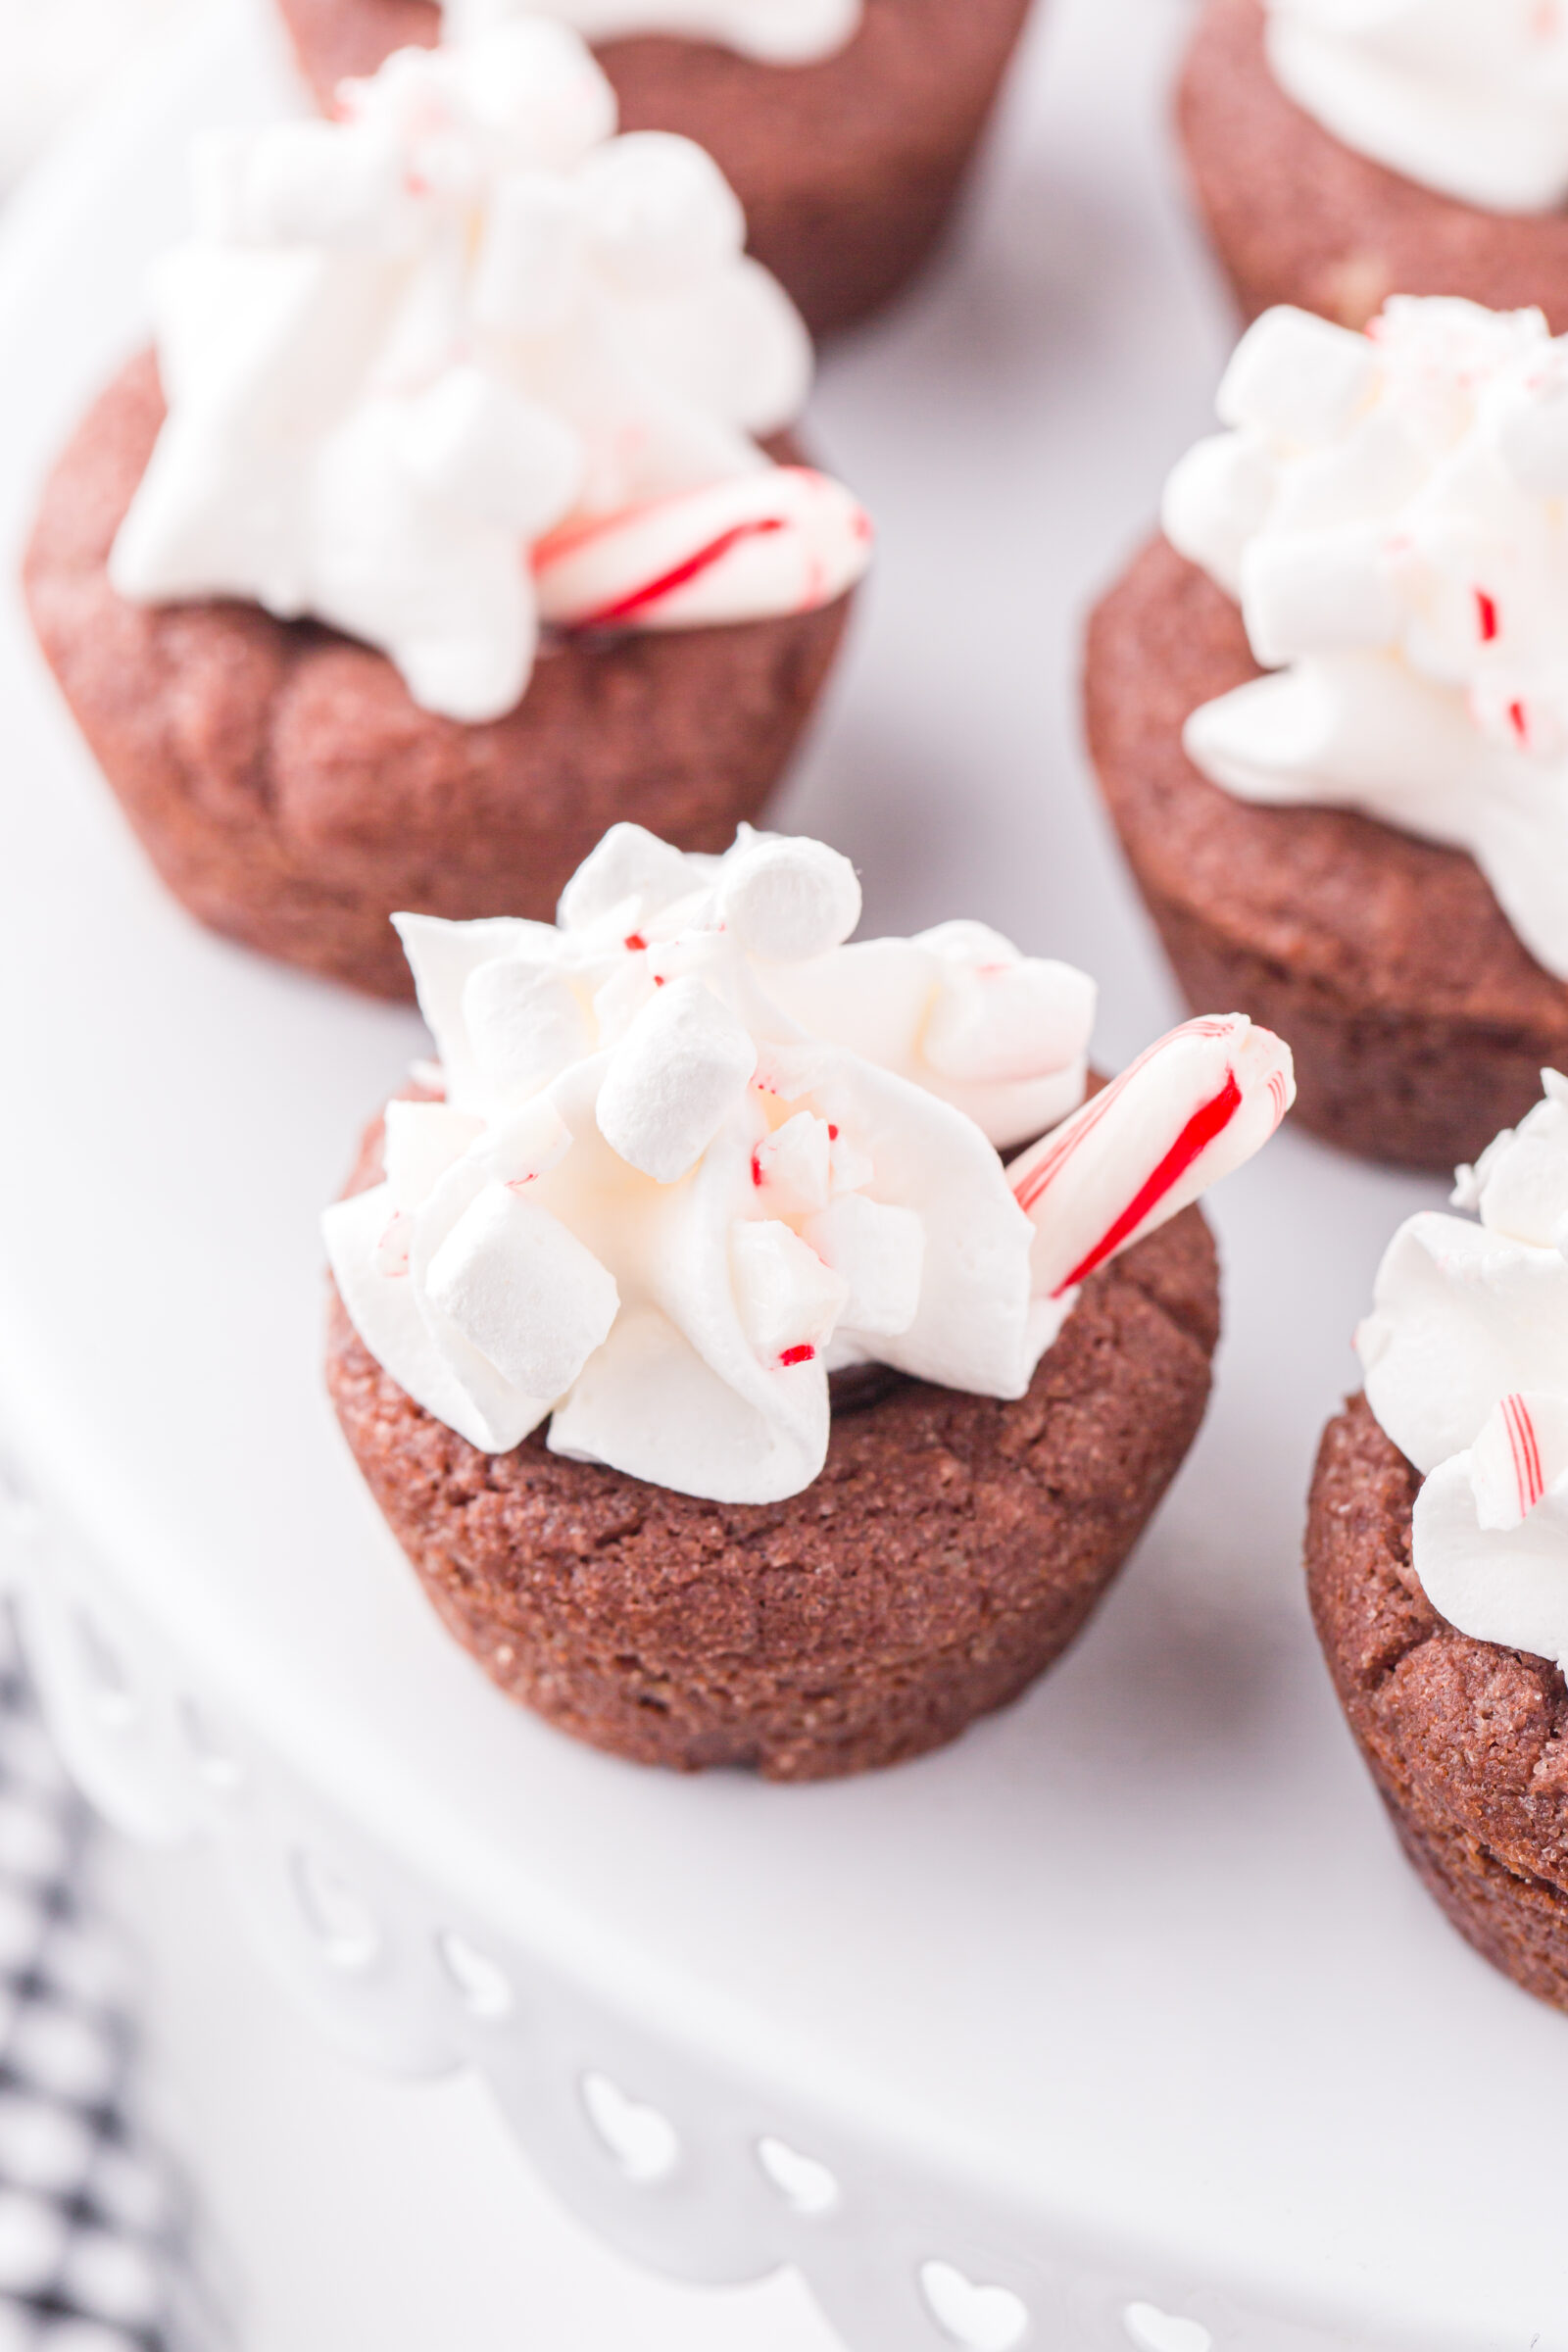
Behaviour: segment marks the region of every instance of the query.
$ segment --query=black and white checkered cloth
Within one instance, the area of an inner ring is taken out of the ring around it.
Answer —
[[[192,2259],[191,2211],[183,2186],[136,2124],[136,2051],[129,2001],[131,1975],[124,1952],[88,1889],[92,1823],[48,1743],[25,1683],[9,1615],[0,1609],[0,2352],[217,2352],[230,2340],[216,2322]]]

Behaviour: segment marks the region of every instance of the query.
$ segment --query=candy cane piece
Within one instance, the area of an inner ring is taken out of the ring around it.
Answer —
[[[1568,1467],[1568,1397],[1548,1391],[1511,1394],[1501,1398],[1482,1427],[1471,1449],[1471,1478],[1480,1528],[1490,1531],[1506,1531],[1522,1525]]]
[[[863,573],[870,559],[872,531],[863,510],[843,486],[807,467],[770,467],[700,490],[649,503],[601,521],[556,531],[535,545],[533,563],[541,617],[559,627],[661,629],[726,623],[816,609],[842,596]]]
[[[1058,1298],[1253,1155],[1276,1130],[1296,1096],[1289,1047],[1242,1014],[1196,1018],[1162,1037],[1081,1109],[1008,1167],[1008,1183],[1038,1229],[1030,1263],[1035,1296]]]

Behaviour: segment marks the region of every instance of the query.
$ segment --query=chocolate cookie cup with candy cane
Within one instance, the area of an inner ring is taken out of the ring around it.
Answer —
[[[1453,1202],[1480,1219],[1423,1212],[1396,1233],[1377,1277],[1373,1311],[1355,1335],[1366,1388],[1325,1431],[1312,1490],[1306,1550],[1311,1601],[1321,1642],[1348,1722],[1410,1859],[1454,1925],[1484,1956],[1532,1992],[1568,2010],[1568,1079],[1544,1071],[1544,1100],[1459,1175]]]
[[[1568,17],[1552,0],[1392,1],[1348,8],[1343,0],[1205,0],[1179,81],[1178,121],[1192,179],[1214,250],[1248,319],[1283,303],[1311,310],[1348,327],[1363,327],[1393,294],[1458,295],[1499,310],[1539,304],[1556,331],[1568,331]]]
[[[986,126],[1032,0],[532,0],[533,10],[568,24],[593,41],[628,131],[671,131],[689,136],[714,157],[744,205],[751,252],[780,279],[815,335],[847,326],[893,298],[924,263],[946,224]],[[343,77],[372,73],[391,51],[526,13],[515,0],[279,0],[302,69],[325,111]]]
[[[571,1734],[635,1761],[689,1770],[727,1764],[800,1781],[884,1766],[939,1745],[1018,1693],[1071,1642],[1140,1533],[1200,1427],[1220,1322],[1214,1250],[1196,1198],[1262,1146],[1292,1099],[1289,1052],[1241,1016],[1188,1023],[1085,1101],[1094,985],[1070,966],[1031,959],[976,922],[846,946],[860,914],[855,869],[824,845],[744,834],[722,859],[683,857],[634,826],[616,827],[564,893],[558,925],[399,922],[440,1057],[419,1098],[391,1102],[324,1227],[334,1279],[327,1383],[358,1467],[444,1622],[501,1689]]]
[[[742,248],[740,207],[708,156],[674,136],[614,137],[614,98],[585,44],[559,24],[520,21],[437,52],[409,51],[344,96],[344,119],[209,137],[196,154],[197,234],[158,274],[158,361],[139,360],[105,393],[55,469],[25,563],[33,625],[80,726],[166,883],[204,923],[264,952],[385,996],[411,993],[390,914],[543,916],[610,822],[635,816],[689,849],[717,852],[767,798],[822,687],[871,538],[858,502],[775,439],[806,399],[810,343],[787,297]]]
[[[1439,298],[1395,300],[1363,335],[1292,309],[1268,313],[1242,341],[1218,396],[1226,432],[1195,448],[1166,486],[1163,537],[1141,555],[1091,622],[1087,669],[1088,734],[1102,789],[1139,885],[1190,1002],[1233,1002],[1292,1037],[1303,1124],[1377,1159],[1443,1171],[1472,1158],[1534,1101],[1540,1067],[1568,1063],[1568,344],[1553,341],[1539,311],[1500,315]]]

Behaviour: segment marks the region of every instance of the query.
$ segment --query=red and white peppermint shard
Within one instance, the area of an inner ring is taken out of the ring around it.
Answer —
[[[1522,1525],[1568,1467],[1568,1397],[1548,1391],[1514,1393],[1504,1396],[1489,1415],[1471,1448],[1471,1478],[1479,1526],[1486,1531],[1507,1531]]]
[[[544,621],[563,628],[670,629],[736,622],[812,610],[837,600],[863,575],[870,558],[873,531],[864,511],[845,487],[808,467],[767,467],[704,489],[658,500],[603,519],[554,532],[534,548],[533,563],[540,613]]]
[[[1037,1298],[1060,1298],[1103,1264],[1198,1199],[1208,1187],[1246,1162],[1272,1136],[1296,1098],[1290,1048],[1243,1014],[1195,1018],[1160,1039],[1078,1111],[1009,1166],[1007,1176],[1015,1197],[1037,1227],[1031,1261],[1032,1291]]]

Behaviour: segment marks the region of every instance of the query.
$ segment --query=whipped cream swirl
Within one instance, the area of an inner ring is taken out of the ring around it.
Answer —
[[[761,62],[779,66],[806,65],[834,54],[853,38],[862,19],[862,0],[534,0],[535,7],[596,43],[641,33],[661,33],[715,43]],[[520,0],[444,0],[443,17],[447,37],[463,37],[527,13]]]
[[[1494,314],[1460,300],[1397,298],[1362,336],[1289,308],[1267,312],[1241,342],[1217,402],[1228,432],[1198,445],[1172,473],[1162,514],[1169,540],[1240,602],[1254,658],[1273,672],[1199,709],[1186,723],[1185,747],[1201,773],[1239,797],[1262,803],[1344,805],[1474,856],[1522,944],[1557,978],[1568,975],[1568,340],[1551,340],[1541,313]]]
[[[515,707],[530,678],[541,627],[669,629],[785,614],[834,601],[865,570],[871,530],[850,493],[808,468],[774,466],[757,443],[798,415],[811,376],[810,343],[783,289],[744,252],[745,219],[718,168],[691,141],[653,131],[616,138],[614,94],[582,39],[563,24],[517,15],[441,49],[397,52],[369,82],[344,84],[336,122],[296,122],[206,139],[196,155],[196,237],[163,264],[155,284],[158,349],[170,416],[112,555],[114,586],[135,601],[249,597],[285,619],[310,614],[386,652],[420,706],[462,721],[492,720]]]
[[[1544,1071],[1544,1099],[1515,1130],[1503,1131],[1474,1167],[1459,1170],[1454,1204],[1479,1213],[1479,1224],[1430,1211],[1409,1219],[1391,1244],[1377,1278],[1374,1310],[1355,1335],[1369,1403],[1380,1425],[1425,1477],[1414,1511],[1412,1565],[1432,1604],[1463,1634],[1549,1658],[1568,1671],[1568,1078]]]
[[[1343,144],[1434,190],[1497,213],[1545,213],[1568,200],[1568,11],[1559,0],[1267,0],[1267,53],[1271,71],[1285,92]]]
[[[1253,1153],[1293,1098],[1289,1053],[1242,1016],[1186,1024],[1085,1104],[1094,985],[1071,966],[1026,957],[983,924],[951,922],[914,938],[847,943],[861,911],[855,869],[826,846],[743,832],[723,858],[683,856],[636,826],[613,827],[563,895],[559,924],[398,918],[440,1060],[441,1099],[389,1105],[384,1182],[326,1212],[327,1249],[346,1310],[371,1352],[412,1397],[484,1452],[506,1451],[549,1417],[552,1448],[719,1502],[766,1502],[801,1492],[823,1468],[830,1428],[829,1371],[868,1360],[973,1394],[1020,1397],[1088,1275]],[[1005,1170],[999,1152],[1053,1128]]]

